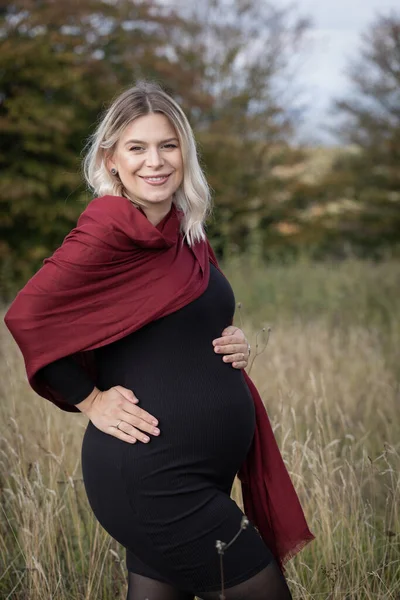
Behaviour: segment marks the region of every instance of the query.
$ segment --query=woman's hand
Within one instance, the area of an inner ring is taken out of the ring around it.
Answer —
[[[157,427],[158,422],[156,418],[137,406],[138,400],[131,390],[118,385],[111,388],[105,391],[101,391],[95,388],[89,397],[76,405],[81,411],[85,413],[97,428],[106,433],[114,436],[124,441],[132,443],[139,441],[146,443],[150,441],[150,437],[143,432],[158,436],[160,431]]]
[[[234,368],[242,369],[247,367],[248,361],[250,354],[250,346],[242,330],[234,326],[228,326],[222,333],[222,337],[213,340],[214,349],[215,353],[224,354],[223,358],[224,362],[231,363]]]

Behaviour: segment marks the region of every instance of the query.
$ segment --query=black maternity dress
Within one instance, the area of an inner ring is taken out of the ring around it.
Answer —
[[[130,444],[99,430],[89,421],[82,445],[82,469],[87,496],[96,517],[109,534],[126,548],[128,570],[197,594],[220,589],[220,563],[215,545],[217,539],[228,543],[239,530],[243,514],[229,495],[233,480],[250,447],[255,427],[254,403],[241,370],[234,368],[214,352],[212,343],[231,322],[235,308],[235,298],[229,282],[211,263],[208,287],[202,295],[182,308],[149,324],[119,340],[94,350],[98,376],[96,386],[102,391],[118,384],[132,390],[138,398],[140,406],[158,419],[161,433],[158,437],[149,434],[151,442]],[[249,526],[226,552],[223,561],[226,588],[245,581],[266,567],[274,558],[253,526]],[[69,402],[78,403],[90,394],[94,384],[76,363],[67,356],[45,367],[41,371],[50,385],[61,391]]]

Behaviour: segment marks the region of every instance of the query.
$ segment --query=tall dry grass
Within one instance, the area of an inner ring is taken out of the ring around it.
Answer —
[[[399,415],[400,265],[395,263],[376,265],[351,261],[337,266],[302,263],[288,267],[261,268],[254,260],[245,265],[237,261],[227,266],[226,272],[242,305],[235,322],[242,325],[252,342],[254,356],[257,339],[259,355],[251,367],[251,375],[263,396],[283,455],[317,539],[288,564],[287,577],[295,599],[400,600],[400,525],[399,516],[400,420]],[[80,471],[80,443],[86,424],[84,416],[65,414],[34,394],[27,385],[23,361],[4,324],[1,330],[1,401],[0,478],[1,494],[0,533],[0,599],[105,600],[124,599],[126,590],[124,551],[97,524],[87,504]],[[271,338],[265,350],[259,329],[272,326]],[[239,501],[239,490],[233,492]]]

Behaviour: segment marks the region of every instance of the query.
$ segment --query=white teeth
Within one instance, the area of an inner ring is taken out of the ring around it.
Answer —
[[[164,180],[165,179],[167,178],[165,177],[153,177],[149,178],[145,178],[146,180],[151,181],[155,181],[155,182]]]

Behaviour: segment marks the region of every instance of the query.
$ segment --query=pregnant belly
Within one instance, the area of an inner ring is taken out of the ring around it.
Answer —
[[[148,445],[138,441],[134,446],[122,441],[123,450],[132,469],[132,476],[136,475],[141,484],[151,476],[167,477],[169,482],[177,484],[175,476],[187,479],[190,475],[212,479],[218,484],[229,485],[246,456],[254,434],[255,420],[254,403],[242,372],[222,362],[217,368],[204,371],[198,367],[190,373],[174,368],[164,369],[156,375],[139,369],[119,375],[119,384],[134,391],[139,400],[139,405],[159,420],[160,436],[152,436]],[[102,382],[105,389],[117,383],[110,380]],[[91,430],[91,435],[96,436],[96,432]],[[121,444],[120,440],[114,439],[117,444]]]
[[[82,469],[88,499],[96,516],[110,534],[119,539],[114,527],[115,504],[124,490],[138,528],[155,532],[169,532],[188,527],[193,522],[199,522],[195,515],[212,510],[216,489],[229,494],[235,476],[247,454],[254,433],[255,417],[253,400],[241,371],[226,367],[217,375],[208,369],[206,378],[198,368],[191,378],[184,374],[172,376],[170,371],[162,377],[132,375],[135,385],[130,386],[130,376],[121,384],[135,391],[142,407],[159,419],[161,433],[159,437],[151,436],[151,442],[130,444],[99,430],[89,421],[82,445]],[[215,515],[209,516],[213,524]]]
[[[241,424],[246,428],[246,422],[251,422],[254,409],[251,394],[244,379],[243,372],[223,363],[222,368],[202,370],[197,368],[187,372],[180,372],[176,369],[165,370],[161,373],[149,375],[134,373],[125,380],[127,387],[133,390],[139,399],[140,406],[152,413],[160,420],[165,420],[165,426],[170,427],[175,431],[181,428],[186,431],[188,427],[193,434],[203,434],[212,429],[217,430],[220,425],[227,431],[237,431],[237,427]]]

